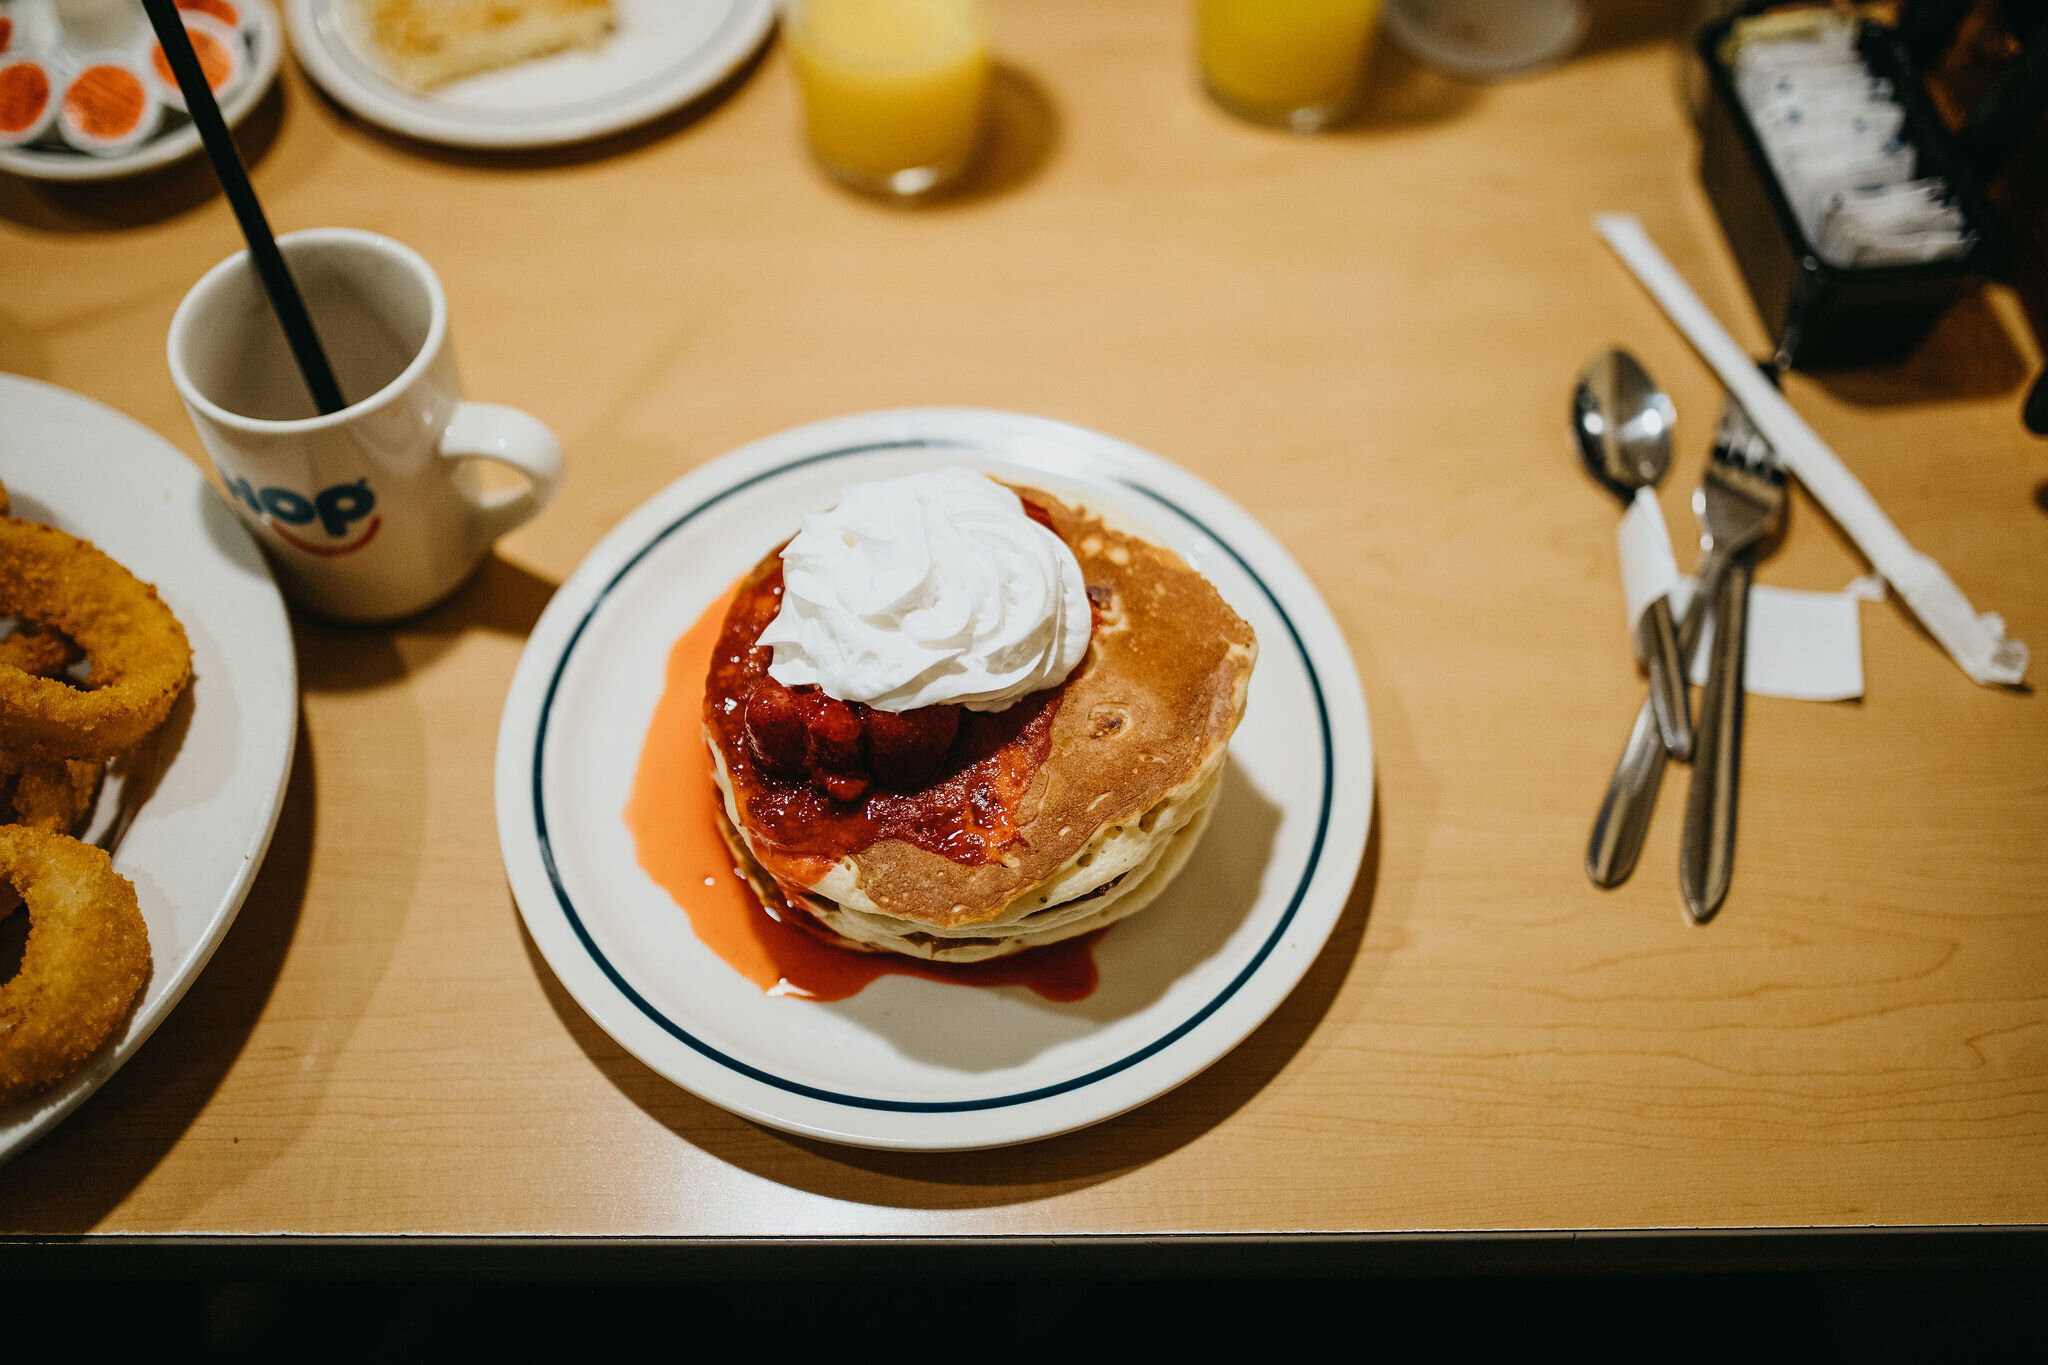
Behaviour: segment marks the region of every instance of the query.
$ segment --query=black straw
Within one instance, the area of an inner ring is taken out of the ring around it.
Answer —
[[[246,241],[250,255],[316,407],[323,414],[338,412],[346,405],[293,278],[279,250],[224,119],[204,75],[173,0],[141,0]]]

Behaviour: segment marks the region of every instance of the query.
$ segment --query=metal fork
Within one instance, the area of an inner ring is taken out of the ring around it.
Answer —
[[[1616,766],[1589,840],[1586,861],[1588,877],[1598,886],[1610,888],[1621,884],[1632,873],[1645,837],[1665,767],[1666,753],[1650,704],[1646,701]],[[1738,547],[1726,531],[1715,537],[1705,525],[1705,501],[1717,469],[1761,467],[1774,461],[1768,447],[1732,395],[1724,402],[1705,482],[1695,496],[1695,512],[1702,517],[1703,531],[1695,592],[1678,627],[1679,658],[1689,666],[1733,551]],[[1762,536],[1766,528],[1760,528],[1747,544]],[[1715,493],[1715,502],[1725,502],[1726,494]]]
[[[1696,734],[1680,857],[1680,886],[1689,918],[1703,924],[1720,909],[1732,875],[1744,696],[1744,657],[1747,609],[1756,548],[1780,526],[1786,497],[1785,477],[1770,446],[1755,430],[1738,404],[1731,401],[1724,415],[1723,430],[1694,501],[1706,552],[1719,556],[1725,568],[1711,588],[1715,639]]]

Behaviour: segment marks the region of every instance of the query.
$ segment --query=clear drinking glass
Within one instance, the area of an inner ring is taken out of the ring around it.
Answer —
[[[1389,0],[1384,23],[1391,36],[1424,62],[1467,80],[1498,80],[1533,72],[1563,61],[1579,45],[1590,20],[1584,0]]]
[[[1308,132],[1328,127],[1350,113],[1358,101],[1380,9],[1380,0],[1196,0],[1197,57],[1205,90],[1224,109],[1249,120]]]
[[[785,38],[803,97],[808,145],[816,161],[836,179],[865,192],[903,199],[926,194],[957,178],[971,164],[979,141],[988,81],[987,23],[982,0],[789,0]]]

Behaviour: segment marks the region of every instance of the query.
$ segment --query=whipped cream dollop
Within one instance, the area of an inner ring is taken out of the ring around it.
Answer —
[[[943,703],[994,712],[1064,680],[1087,653],[1092,617],[1078,560],[1060,538],[1028,515],[1016,493],[969,469],[948,468],[896,479],[847,485],[833,509],[804,517],[800,532],[782,551],[785,584],[781,609],[756,641],[775,650],[769,676],[786,686],[816,685],[829,696],[895,713]]]

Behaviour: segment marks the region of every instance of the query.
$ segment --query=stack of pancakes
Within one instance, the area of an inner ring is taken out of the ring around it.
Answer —
[[[1048,511],[1054,530],[1076,555],[1098,617],[1088,654],[1064,683],[1047,754],[1016,809],[1018,837],[995,862],[967,863],[890,838],[828,859],[788,857],[748,823],[715,731],[706,726],[714,775],[723,796],[721,829],[742,873],[767,906],[804,912],[850,947],[942,961],[978,961],[1090,932],[1141,910],[1176,876],[1200,839],[1218,794],[1228,741],[1243,713],[1257,648],[1253,631],[1185,561],[1119,517],[1023,487],[1018,493]],[[772,554],[756,572],[771,572],[778,562]]]

